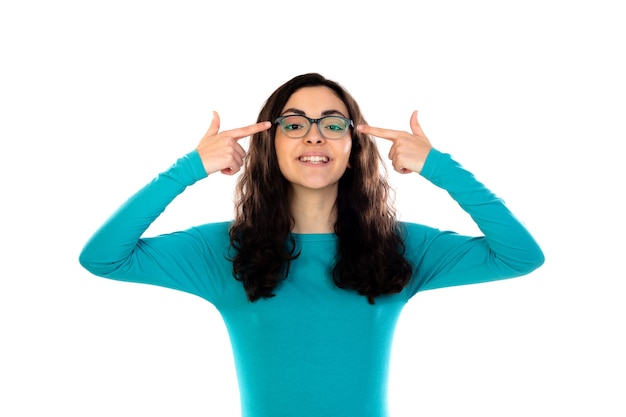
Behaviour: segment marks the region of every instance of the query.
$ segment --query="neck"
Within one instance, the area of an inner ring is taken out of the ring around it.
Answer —
[[[291,211],[295,224],[292,231],[295,233],[310,234],[333,233],[336,216],[336,209],[335,205],[337,194],[337,190],[297,190],[293,189],[291,200]]]

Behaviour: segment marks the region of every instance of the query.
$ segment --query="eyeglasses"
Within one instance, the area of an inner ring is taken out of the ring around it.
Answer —
[[[289,115],[278,117],[274,122],[279,124],[282,131],[287,137],[296,139],[305,137],[310,131],[312,124],[316,124],[322,136],[327,139],[338,139],[342,138],[350,127],[354,127],[353,120],[338,116],[325,116],[317,119],[313,119],[303,115]]]

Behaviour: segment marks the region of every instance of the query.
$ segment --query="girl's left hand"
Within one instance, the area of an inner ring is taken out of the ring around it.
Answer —
[[[389,157],[395,170],[400,173],[405,174],[413,172],[420,173],[424,165],[426,158],[432,147],[432,146],[422,130],[417,119],[417,111],[414,111],[410,119],[411,135],[407,132],[373,127],[366,125],[358,125],[357,130],[362,133],[369,134],[381,138],[389,140],[393,143],[389,153]]]

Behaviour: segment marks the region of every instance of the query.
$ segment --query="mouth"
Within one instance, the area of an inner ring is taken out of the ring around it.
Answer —
[[[297,159],[301,162],[316,164],[325,164],[329,162],[330,158],[326,156],[316,155],[314,156],[301,156]]]

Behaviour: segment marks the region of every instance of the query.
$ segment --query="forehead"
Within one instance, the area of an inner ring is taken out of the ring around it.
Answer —
[[[283,109],[295,108],[303,111],[310,116],[319,116],[323,112],[330,110],[336,110],[348,116],[348,109],[344,103],[333,90],[325,86],[317,86],[315,87],[304,87],[294,92],[288,100]]]

